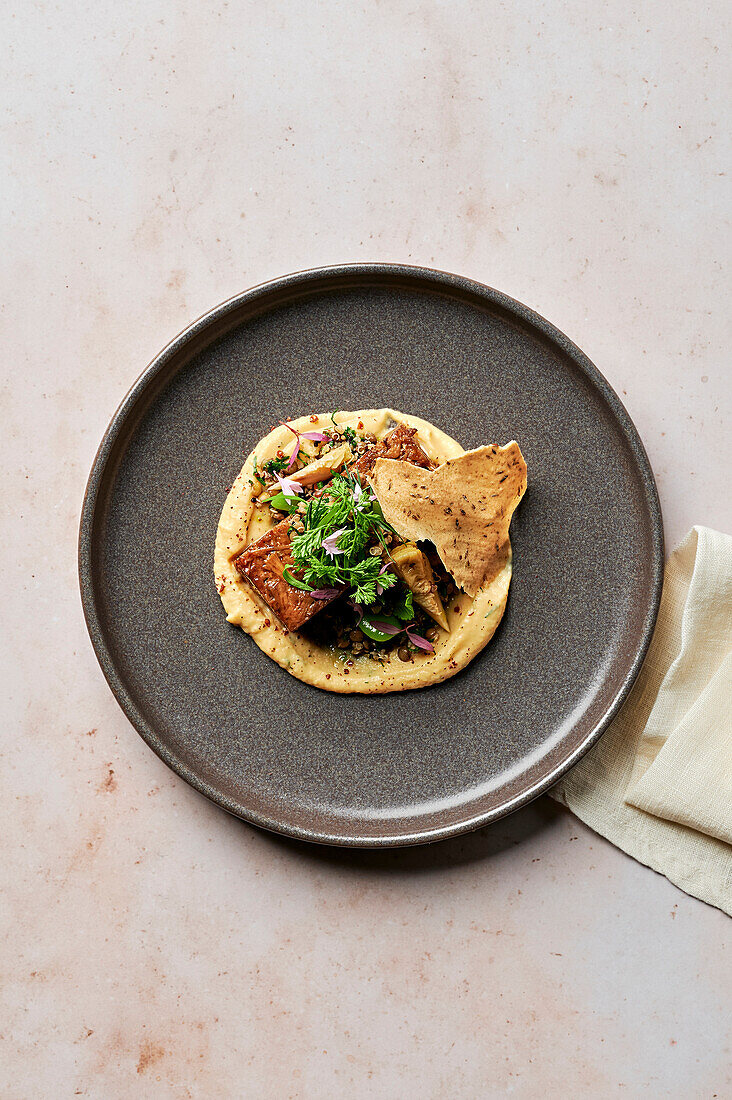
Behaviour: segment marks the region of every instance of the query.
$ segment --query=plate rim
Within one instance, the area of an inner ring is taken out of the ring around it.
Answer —
[[[188,784],[232,815],[269,831],[311,843],[360,848],[402,847],[430,843],[472,831],[511,814],[551,788],[595,745],[620,710],[639,673],[652,638],[661,598],[664,570],[664,538],[662,512],[653,471],[638,430],[614,389],[584,352],[557,327],[523,303],[479,281],[438,269],[400,263],[355,262],[307,268],[265,281],[232,296],[197,317],[157,353],[132,384],[112,416],[96,452],[87,481],[80,516],[78,543],[78,571],[82,608],[94,653],[110,688],[130,723],[156,755]],[[328,279],[352,279],[354,286],[366,285],[365,279],[392,280],[400,277],[415,284],[426,283],[433,292],[448,291],[470,295],[500,309],[539,332],[568,356],[607,402],[631,450],[641,476],[651,528],[653,549],[651,599],[644,621],[641,642],[611,703],[580,745],[525,790],[493,808],[446,824],[387,835],[343,834],[301,827],[275,817],[253,811],[203,780],[165,744],[129,694],[107,642],[96,599],[93,563],[95,531],[100,518],[101,493],[112,471],[116,449],[133,413],[145,414],[137,406],[185,346],[237,310],[284,291],[296,291]]]

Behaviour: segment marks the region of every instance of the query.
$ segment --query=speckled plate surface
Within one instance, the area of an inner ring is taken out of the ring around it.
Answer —
[[[80,578],[85,615],[101,667],[127,716],[153,750],[194,787],[226,809],[258,825],[308,840],[359,846],[403,845],[442,838],[498,819],[547,789],[597,740],[625,698],[641,665],[655,623],[663,570],[663,527],[653,475],[637,432],[616,395],[588,359],[554,327],[516,301],[472,281],[439,272],[395,265],[352,265],[300,273],[260,286],[223,304],[193,324],[157,356],[123,401],[100,446],[89,481],[80,530]],[[529,466],[529,489],[513,520],[514,575],[506,615],[491,644],[461,675],[429,689],[374,697],[330,695],[297,681],[267,658],[241,630],[227,623],[211,574],[215,531],[226,492],[252,445],[279,419],[309,411],[388,406],[422,416],[469,446],[518,439]]]

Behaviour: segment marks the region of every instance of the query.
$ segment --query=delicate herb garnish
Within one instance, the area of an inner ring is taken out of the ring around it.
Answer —
[[[264,484],[264,478],[259,471],[258,466],[258,462],[256,453],[255,451],[253,462],[253,473],[255,478],[262,484]]]
[[[401,598],[394,607],[393,614],[400,620],[412,622],[414,618],[413,595],[412,591],[408,588],[404,588]]]
[[[300,501],[298,497],[286,495],[284,492],[280,492],[270,498],[260,498],[263,503],[269,503],[272,508],[278,511],[291,514],[297,511]]]
[[[355,431],[352,427],[348,426],[342,428],[341,431],[348,444],[354,447],[358,445],[359,440]]]
[[[311,592],[311,587],[307,584],[294,577],[290,571],[289,567],[285,567],[283,570],[283,576],[291,586],[304,591]]]
[[[317,589],[342,585],[350,589],[354,603],[369,605],[377,599],[377,582],[383,591],[397,583],[395,574],[382,571],[382,558],[367,552],[368,545],[376,539],[385,545],[384,534],[393,532],[393,528],[386,522],[370,487],[363,489],[352,475],[335,474],[321,497],[310,498],[306,512],[301,517],[304,530],[292,539],[291,551],[296,567],[304,571],[304,583]]]
[[[286,456],[281,458],[273,458],[263,463],[262,469],[267,473],[273,476],[284,471],[288,464],[289,460]]]

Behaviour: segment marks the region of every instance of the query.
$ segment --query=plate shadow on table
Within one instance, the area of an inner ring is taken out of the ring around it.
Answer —
[[[501,820],[469,833],[428,844],[397,848],[368,849],[343,847],[305,842],[256,828],[257,835],[264,841],[305,861],[368,874],[426,874],[443,871],[453,867],[499,858],[536,840],[538,836],[558,829],[567,811],[547,797],[542,797]]]

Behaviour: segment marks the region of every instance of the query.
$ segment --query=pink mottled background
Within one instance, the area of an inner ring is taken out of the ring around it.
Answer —
[[[491,829],[429,849],[356,855],[305,848],[253,830],[216,809],[166,770],[125,721],[96,666],[83,624],[76,582],[76,529],[86,476],[104,427],[125,390],[160,346],[198,314],[247,286],[294,269],[349,260],[403,260],[460,272],[498,287],[543,313],[583,347],[621,394],[646,443],[658,479],[670,546],[695,522],[731,530],[728,441],[722,417],[730,411],[728,287],[723,278],[729,159],[723,105],[729,86],[727,4],[531,2],[255,3],[101,3],[26,3],[5,9],[2,343],[2,581],[4,589],[0,1088],[6,1097],[487,1097],[729,1097],[730,938],[728,920],[616,851],[546,799]]]

